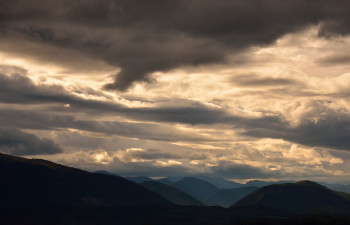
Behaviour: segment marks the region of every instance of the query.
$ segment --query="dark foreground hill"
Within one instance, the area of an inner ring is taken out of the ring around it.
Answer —
[[[258,187],[251,187],[247,186],[249,187],[243,187],[227,189],[222,189],[210,196],[203,200],[208,205],[216,205],[226,207],[228,207],[235,203],[242,198],[255,191],[259,189]]]
[[[36,159],[28,159],[0,154],[0,182],[1,180],[0,191],[1,195],[0,202],[0,206],[21,206],[79,204],[83,203],[94,204],[118,205],[147,203],[160,204],[168,204],[170,202],[158,194],[150,191],[145,188],[123,178],[97,173],[92,173],[77,169],[64,166],[44,160]]]
[[[161,195],[168,200],[175,204],[182,205],[187,205],[187,206],[191,205],[204,206],[205,204],[196,199],[182,191],[175,188],[171,186],[161,183],[153,181],[146,181],[139,184],[141,185],[148,189]]]
[[[177,188],[194,197],[199,200],[202,200],[220,190],[219,189],[219,188],[210,183],[200,179],[192,177],[186,177],[174,183],[173,186]]]
[[[293,212],[302,211],[308,211],[327,208],[334,208],[342,210],[350,210],[350,195],[342,192],[337,192],[311,181],[299,181],[301,182],[294,183],[276,184],[263,187],[240,200],[232,206],[239,206],[262,205],[269,206],[280,210]]]

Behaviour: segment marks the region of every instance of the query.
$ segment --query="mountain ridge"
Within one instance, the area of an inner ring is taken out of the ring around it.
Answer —
[[[1,193],[6,193],[0,200],[0,206],[42,205],[81,204],[109,204],[113,205],[134,204],[150,203],[155,204],[169,204],[170,202],[161,196],[149,190],[123,178],[109,175],[94,173],[66,166],[40,159],[27,159],[0,153],[0,177],[1,181],[0,190]]]

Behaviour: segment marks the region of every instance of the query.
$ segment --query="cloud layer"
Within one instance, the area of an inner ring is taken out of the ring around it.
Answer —
[[[65,61],[64,57],[69,57],[69,51],[80,52],[87,57],[101,60],[115,67],[118,71],[114,82],[104,85],[109,89],[125,90],[136,81],[149,81],[151,74],[158,71],[167,71],[184,66],[194,66],[206,64],[226,63],[229,56],[234,55],[252,46],[263,46],[274,43],[277,39],[286,34],[307,28],[308,26],[320,24],[319,35],[327,38],[339,35],[347,35],[350,31],[349,27],[350,19],[348,15],[349,6],[346,1],[309,1],[295,0],[287,2],[281,2],[273,0],[256,0],[247,2],[243,0],[229,1],[198,0],[135,1],[113,0],[105,1],[62,1],[55,3],[45,0],[34,0],[30,1],[18,0],[20,1],[3,2],[0,13],[2,20],[1,38],[4,45],[4,50],[25,54],[29,53],[37,59],[49,62],[62,63],[75,69],[83,67],[78,60],[74,62]],[[39,50],[43,46],[47,47],[45,51]]]

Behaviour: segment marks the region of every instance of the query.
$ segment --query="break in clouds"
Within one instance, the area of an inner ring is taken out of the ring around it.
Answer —
[[[0,85],[0,150],[5,153],[28,156],[35,155],[59,162],[92,170],[103,169],[126,175],[173,176],[191,174],[212,174],[234,179],[301,177],[347,177],[350,172],[345,165],[350,158],[347,151],[350,147],[350,110],[348,85],[350,81],[348,62],[350,46],[349,34],[350,30],[349,4],[345,1],[307,1],[295,0],[286,2],[271,0],[195,1],[168,0],[140,1],[74,1],[18,0],[14,1],[0,1]]]

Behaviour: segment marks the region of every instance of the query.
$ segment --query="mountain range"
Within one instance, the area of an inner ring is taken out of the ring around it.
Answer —
[[[178,192],[185,193],[197,201],[205,204],[209,206],[217,206],[228,207],[234,204],[239,200],[262,187],[278,184],[293,183],[294,181],[287,180],[275,181],[267,181],[255,180],[249,181],[245,184],[238,183],[231,181],[229,181],[219,177],[213,177],[201,175],[194,177],[175,177],[155,179],[146,176],[130,177],[125,177],[128,179],[139,184],[146,181],[152,181],[165,184],[174,188]],[[350,185],[340,184],[332,184],[322,183],[322,185],[334,190],[342,192],[349,193],[349,189]],[[189,203],[180,198],[175,200],[174,195],[170,198],[159,192],[163,189],[154,189],[153,191],[160,194],[176,205],[182,202],[182,205],[186,205]],[[106,171],[100,171],[100,173],[109,174],[113,174]]]
[[[342,192],[332,190],[320,184],[310,181],[302,181],[294,183],[273,184],[262,187],[246,187],[222,189],[206,181],[192,177],[187,177],[173,182],[169,180],[156,181],[152,179],[138,184],[105,171],[93,173],[61,165],[41,159],[27,159],[8,155],[0,154],[0,190],[2,194],[0,201],[0,224],[34,224],[38,225],[51,224],[57,225],[70,224],[84,225],[89,224],[102,224],[106,225],[119,224],[159,224],[182,225],[197,224],[201,225],[220,224],[250,225],[255,224],[284,224],[288,225],[301,224],[345,225],[350,223],[350,195]],[[227,208],[215,206],[205,206],[199,199],[203,199],[207,205],[228,205],[230,201],[238,201]],[[185,192],[191,192],[193,196]]]

